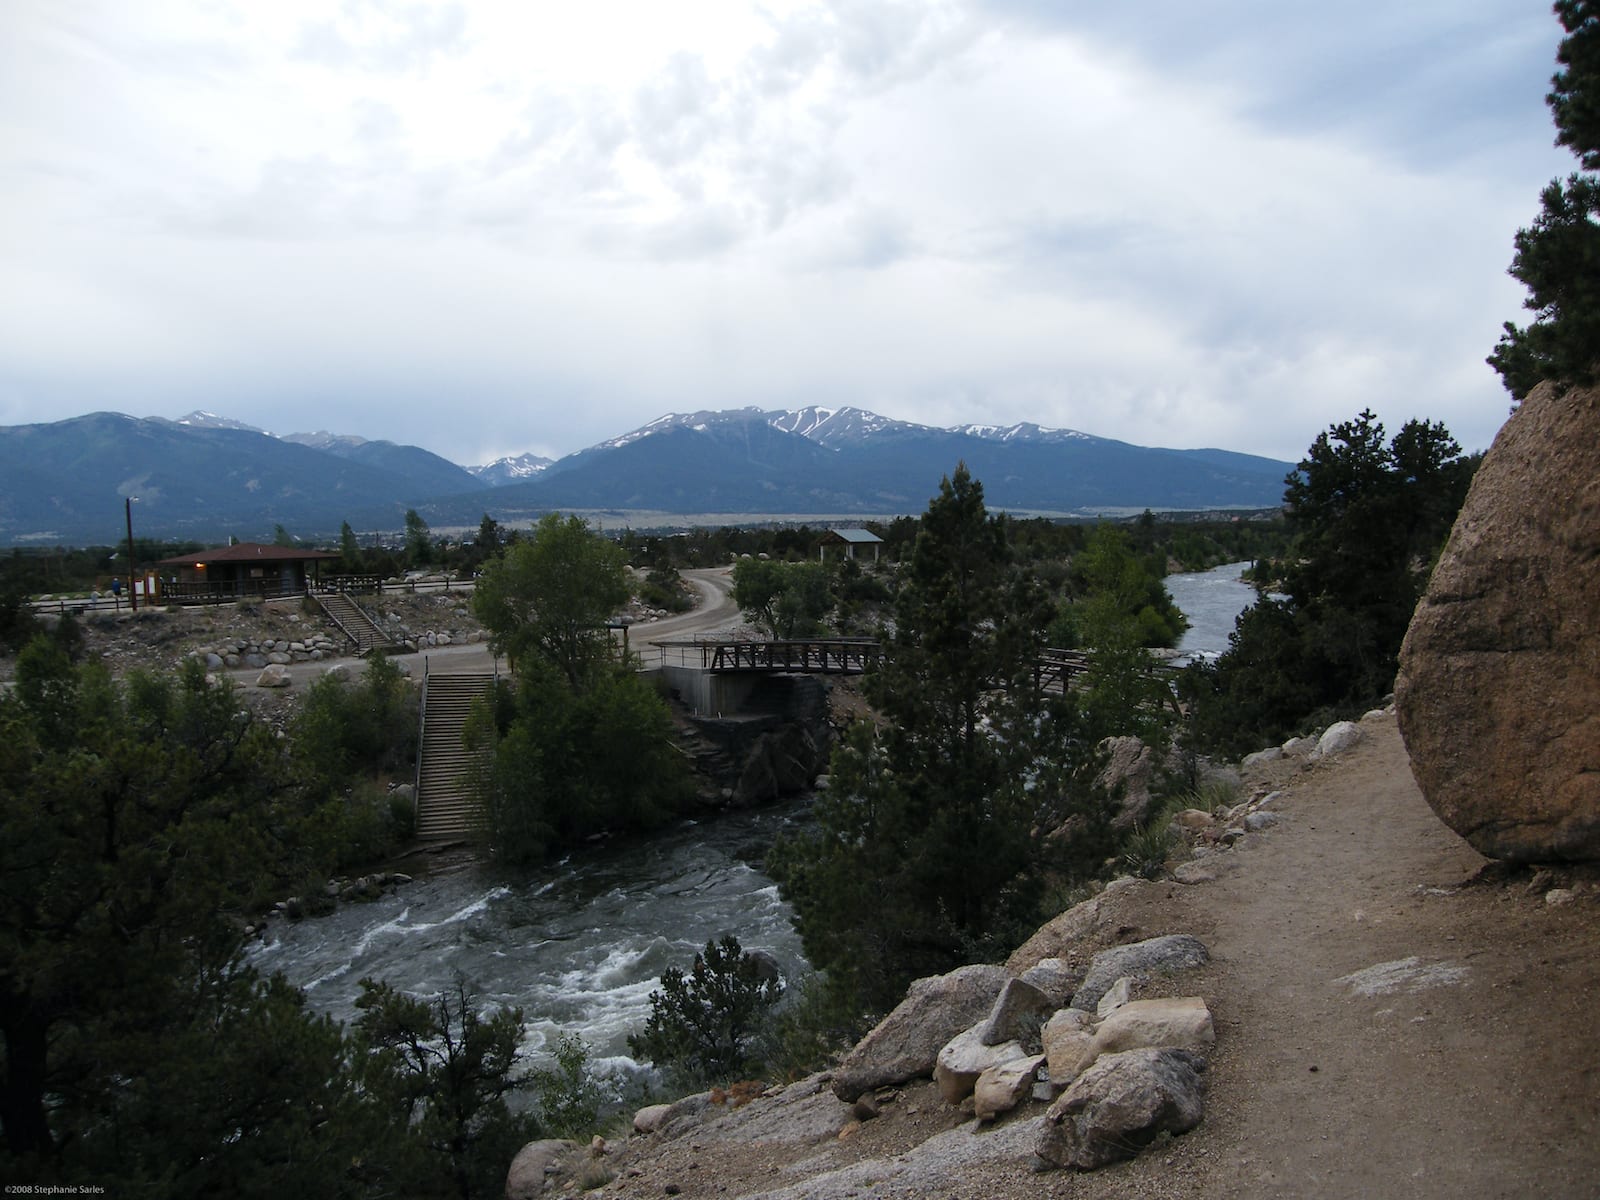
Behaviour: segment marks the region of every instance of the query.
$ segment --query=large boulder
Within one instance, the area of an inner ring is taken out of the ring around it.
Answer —
[[[987,1018],[980,1028],[980,1040],[984,1045],[993,1046],[1012,1041],[1020,1042],[1032,1053],[1039,1052],[1041,1026],[1061,1004],[1040,988],[1020,978],[1008,979]]]
[[[1096,778],[1095,785],[1118,797],[1118,811],[1113,820],[1113,827],[1125,831],[1147,820],[1152,804],[1151,783],[1156,764],[1153,751],[1136,736],[1120,736],[1104,739],[1097,749],[1106,756],[1105,764]]]
[[[1402,646],[1396,690],[1397,715],[1420,789],[1439,817],[1486,856],[1513,861],[1600,860],[1600,641],[1595,622],[1600,570],[1600,389],[1574,389],[1559,397],[1544,384],[1533,391],[1506,423],[1479,469]]]
[[[1045,1055],[1039,1054],[1013,1060],[991,1067],[980,1076],[973,1089],[974,1115],[980,1122],[985,1122],[1016,1108],[1031,1096],[1036,1083],[1039,1069],[1045,1063]]]
[[[1066,1008],[1053,1015],[1042,1030],[1042,1040],[1051,1083],[1059,1089],[1070,1083],[1088,1062],[1095,1029],[1093,1016],[1081,1010]]]
[[[934,1078],[942,1098],[948,1103],[957,1104],[972,1093],[979,1078],[989,1069],[1029,1056],[1018,1042],[1010,1041],[995,1045],[983,1043],[981,1024],[959,1034],[945,1045],[938,1053],[934,1069]]]
[[[1096,954],[1083,983],[1073,998],[1072,1007],[1087,1011],[1095,1011],[1105,995],[1120,978],[1127,977],[1139,980],[1205,965],[1209,958],[1205,945],[1191,935],[1180,934],[1159,937],[1111,948]]]
[[[865,1091],[932,1074],[939,1053],[949,1041],[986,1018],[1010,975],[1003,967],[982,964],[962,967],[945,975],[917,980],[910,986],[906,998],[853,1048],[833,1074],[832,1089],[841,1100],[851,1104]]]
[[[282,664],[273,663],[262,670],[255,681],[255,686],[263,688],[270,688],[289,687],[293,681],[290,671]]]
[[[1104,1056],[1083,1072],[1047,1111],[1034,1149],[1039,1157],[1058,1166],[1092,1169],[1135,1155],[1161,1132],[1184,1133],[1198,1125],[1203,1115],[1205,1059],[1187,1051],[1174,1049],[1140,1049]]]
[[[562,1162],[577,1146],[570,1140],[545,1139],[528,1143],[515,1156],[509,1168],[504,1193],[507,1200],[533,1200],[544,1193],[548,1175],[558,1170]]]
[[[1080,1065],[1081,1069],[1100,1057],[1133,1049],[1165,1047],[1205,1052],[1215,1043],[1214,1024],[1210,1013],[1202,998],[1185,997],[1129,1001],[1109,1013],[1096,1029]]]

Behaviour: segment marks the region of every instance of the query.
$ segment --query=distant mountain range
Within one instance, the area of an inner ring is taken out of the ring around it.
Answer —
[[[109,544],[119,539],[124,496],[136,496],[135,532],[153,537],[265,539],[277,524],[307,539],[336,533],[344,520],[359,530],[398,530],[412,507],[434,526],[475,526],[485,511],[507,524],[521,524],[551,510],[603,513],[625,520],[646,516],[718,518],[885,516],[921,513],[943,477],[963,461],[984,486],[989,506],[1014,512],[1090,516],[1100,512],[1273,507],[1281,503],[1286,462],[1214,449],[1158,449],[1029,424],[943,429],[890,419],[863,410],[811,408],[796,410],[745,409],[670,415],[554,462],[530,454],[464,468],[418,447],[325,432],[277,436],[215,414],[197,412],[176,421],[99,413],[48,424],[0,427],[0,544]]]

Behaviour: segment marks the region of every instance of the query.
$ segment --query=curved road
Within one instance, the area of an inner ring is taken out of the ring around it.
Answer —
[[[738,623],[738,611],[731,598],[731,567],[685,570],[681,576],[699,594],[699,604],[688,612],[629,627],[629,648],[636,654],[652,658],[652,641],[680,639],[726,629]],[[439,669],[464,672],[491,671],[495,659],[485,642],[431,648],[399,657],[398,662],[414,664],[412,672],[420,674],[421,660],[433,662]],[[292,682],[288,690],[298,692],[328,669],[343,664],[360,666],[360,659],[342,658],[316,663],[296,663],[289,668]],[[227,672],[239,687],[252,687],[261,669],[244,668]]]

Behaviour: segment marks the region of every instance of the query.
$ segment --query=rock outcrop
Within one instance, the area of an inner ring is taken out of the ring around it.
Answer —
[[[1600,639],[1595,620],[1600,578],[1600,390],[1575,389],[1559,397],[1545,384],[1530,394],[1504,426],[1480,468],[1402,646],[1396,692],[1398,718],[1420,790],[1440,818],[1486,856],[1513,861],[1600,860]]]
[[[850,1104],[867,1091],[932,1073],[939,1053],[951,1039],[987,1017],[1010,975],[1003,967],[973,964],[944,975],[914,981],[905,999],[854,1047],[834,1073],[831,1090],[843,1101]]]

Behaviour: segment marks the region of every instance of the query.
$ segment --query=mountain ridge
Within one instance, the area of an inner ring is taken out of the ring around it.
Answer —
[[[1144,509],[1276,508],[1290,463],[1220,449],[1184,450],[1152,448],[1029,423],[942,428],[889,418],[855,407],[772,410],[754,407],[669,414],[553,462],[528,453],[466,468],[419,447],[326,432],[280,436],[204,410],[173,420],[101,412],[44,424],[0,428],[0,543],[116,542],[124,497],[138,496],[135,524],[144,536],[265,539],[279,523],[304,537],[331,536],[344,521],[361,530],[398,530],[411,507],[436,527],[471,527],[488,511],[503,523],[534,519],[548,511],[747,517],[823,515],[889,516],[921,512],[943,478],[964,461],[996,510],[1070,517]]]

